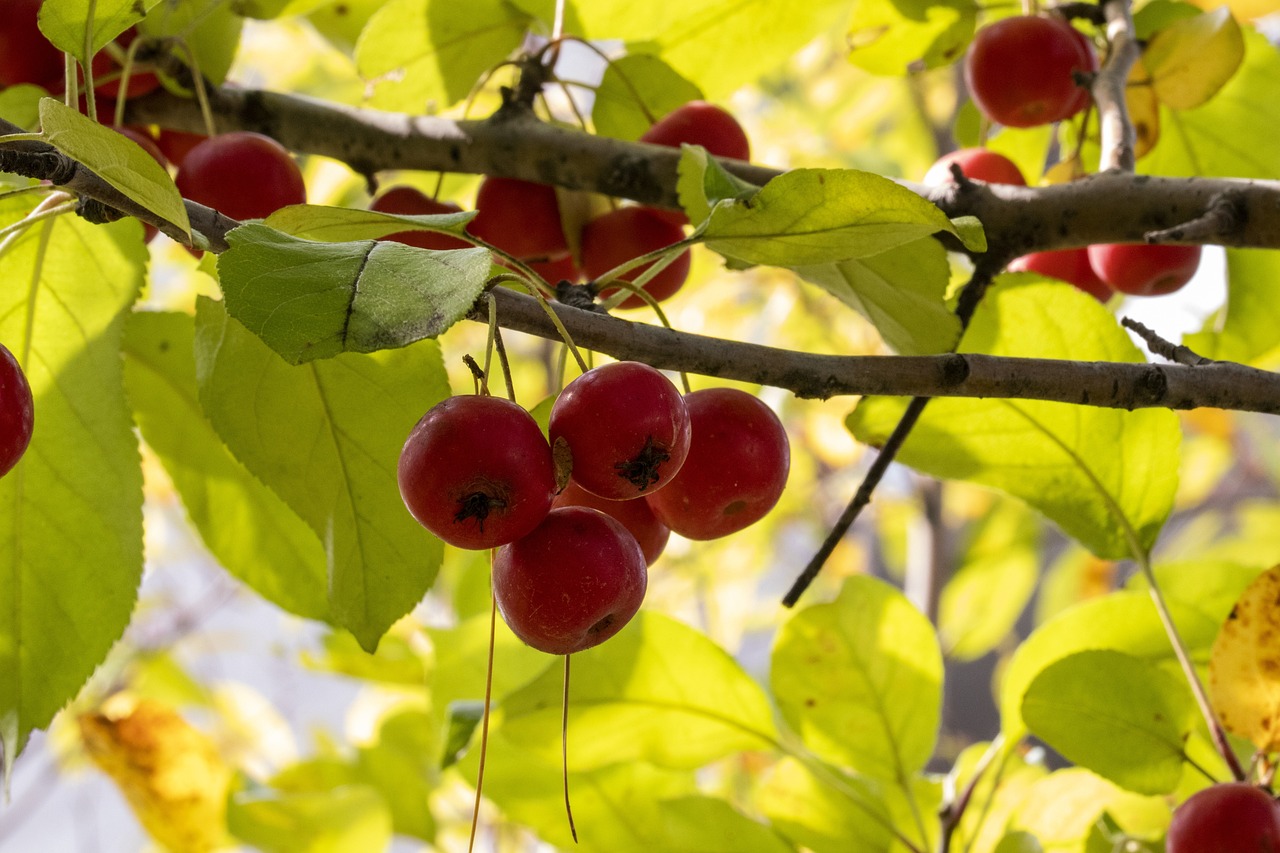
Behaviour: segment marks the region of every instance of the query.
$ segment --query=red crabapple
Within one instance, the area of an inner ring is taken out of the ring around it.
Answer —
[[[691,101],[677,108],[662,118],[640,137],[641,142],[679,148],[681,144],[701,145],[713,156],[744,160],[750,160],[750,148],[748,139],[741,126],[733,116],[724,109],[703,101]]]
[[[556,260],[570,251],[562,226],[560,209],[555,189],[549,185],[508,178],[489,177],[482,181],[475,200],[477,215],[468,225],[468,232],[521,260]]]
[[[306,203],[306,189],[301,171],[289,152],[272,138],[252,132],[235,131],[208,138],[192,148],[182,160],[175,179],[178,188],[184,197],[212,208],[233,219],[242,220],[262,218],[285,206]]]
[[[674,223],[663,213],[647,207],[628,206],[615,209],[587,223],[582,232],[581,241],[582,271],[589,280],[594,280],[619,265],[647,253],[683,240],[685,235],[682,227]],[[689,252],[685,250],[644,285],[645,291],[657,301],[662,301],[677,292],[687,279],[691,264]],[[619,305],[623,309],[643,307],[645,303],[639,296],[631,295]],[[630,271],[619,277],[632,282],[653,264],[649,263]],[[615,289],[606,288],[601,294],[606,296]]]
[[[979,30],[966,55],[964,69],[966,85],[978,109],[991,120],[1010,127],[1030,127],[1063,120],[1079,112],[1088,103],[1088,92],[1077,83],[1076,75],[1089,75],[1098,70],[1097,58],[1092,46],[1083,35],[1062,18],[1047,16],[1014,16],[997,21]]]
[[[935,162],[924,176],[923,183],[927,185],[942,185],[953,181],[950,165],[955,162],[966,177],[984,182],[1025,186],[1026,182],[1018,166],[1011,160],[1003,155],[985,148],[963,148],[944,155]]]
[[[623,628],[639,609],[648,584],[645,558],[638,543],[619,521],[597,510],[576,506],[553,509],[530,534],[500,548],[493,561],[492,580],[495,602],[506,623],[521,641],[548,654],[572,654],[602,643]]]
[[[403,501],[415,519],[443,541],[458,547],[476,550],[497,547],[524,536],[540,523],[549,510],[555,489],[551,450],[535,420],[521,407],[505,399],[480,396],[453,396],[432,407],[414,427],[406,441],[398,463],[397,477]]]
[[[651,566],[662,553],[669,539],[670,529],[656,518],[647,502],[641,498],[625,500],[610,500],[591,493],[570,480],[565,489],[553,499],[553,509],[562,506],[584,506],[604,512],[619,521],[636,539],[646,559],[646,564]]]
[[[1130,295],[1149,296],[1165,295],[1179,290],[1189,282],[1199,268],[1202,247],[1166,244],[1099,244],[1089,246],[1087,252],[1092,267],[1099,277],[1117,291]]]
[[[461,212],[461,208],[452,203],[441,202],[410,186],[395,186],[378,195],[370,204],[370,210],[379,212],[404,215],[420,215],[454,213]],[[459,238],[427,231],[405,231],[390,234],[378,239],[396,242],[425,249],[440,250],[471,248],[471,244]]]
[[[7,474],[18,462],[26,451],[32,435],[34,423],[34,407],[32,393],[25,375],[16,359],[4,345],[0,343],[0,476]]]
[[[1174,811],[1166,839],[1166,853],[1280,853],[1280,813],[1272,796],[1264,790],[1245,783],[1228,783],[1214,785],[1196,792]]]
[[[1090,262],[1087,248],[1072,248],[1032,253],[1018,258],[1009,264],[1008,270],[1033,272],[1069,283],[1104,303],[1114,294],[1113,288],[1099,277]]]

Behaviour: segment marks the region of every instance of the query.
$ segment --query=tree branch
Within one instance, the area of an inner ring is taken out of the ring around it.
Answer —
[[[579,345],[621,359],[636,359],[660,368],[784,388],[804,398],[864,395],[1030,399],[1121,409],[1152,408],[1192,409],[1200,406],[1280,415],[1280,375],[1229,362],[1218,362],[1197,366],[1073,361],[1001,357],[967,353],[926,356],[847,356],[811,354],[669,330],[552,302],[551,306]],[[503,288],[494,289],[500,326],[556,341],[561,339],[547,316],[532,298]],[[487,323],[487,308],[482,303],[468,318]]]
[[[1105,0],[1101,6],[1105,17],[1107,41],[1109,48],[1104,64],[1096,76],[1092,90],[1099,117],[1101,141],[1101,169],[1133,173],[1136,160],[1136,134],[1127,110],[1126,95],[1129,73],[1142,52],[1134,36],[1134,27],[1129,0]]]

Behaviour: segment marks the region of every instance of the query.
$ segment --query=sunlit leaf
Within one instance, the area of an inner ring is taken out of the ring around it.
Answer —
[[[159,457],[181,497],[189,519],[213,555],[229,571],[268,600],[297,615],[317,619],[326,619],[329,608],[325,593],[326,579],[325,553],[320,539],[297,515],[232,456],[205,417],[198,398],[194,352],[194,321],[189,314],[139,312],[130,316],[125,339],[125,379],[136,420],[147,443]]]
[[[396,466],[403,440],[424,411],[449,393],[438,347],[431,342],[370,355],[350,354],[306,366],[289,366],[225,312],[220,303],[201,298],[196,314],[196,364],[201,403],[218,433],[242,464],[271,488],[320,536],[326,545],[330,615],[336,623],[352,631],[365,649],[371,652],[386,629],[419,601],[437,573],[443,545],[415,522],[402,505],[396,481]]]
[[[1195,351],[1210,358],[1243,362],[1262,367],[1273,366],[1280,360],[1280,300],[1275,300],[1272,284],[1280,275],[1280,253],[1270,250],[1227,249],[1227,299],[1224,318],[1215,316],[1208,319],[1202,331],[1186,336],[1184,342]]]
[[[1244,44],[1242,31],[1228,8],[1224,6],[1195,17],[1178,21],[1156,33],[1143,51],[1143,63],[1150,75],[1155,93],[1160,101],[1172,108],[1181,110],[1192,109],[1210,100],[1239,69],[1244,55]]]
[[[198,2],[163,2],[140,24],[139,31],[152,40],[177,39],[191,51],[202,75],[212,83],[222,84],[236,56],[244,20],[231,8],[232,4],[218,0],[198,0]],[[184,63],[188,61],[186,52],[181,50],[178,54]]]
[[[101,710],[83,715],[78,719],[84,746],[94,763],[114,781],[149,835],[168,849],[184,851],[213,851],[226,843],[226,798],[233,770],[222,760],[212,739],[187,723],[172,707],[153,699],[134,700],[120,693]]]
[[[51,98],[46,98],[40,101],[40,116],[43,138],[58,150],[87,167],[133,201],[157,214],[189,234],[190,224],[182,198],[166,170],[138,145],[112,129],[102,126]]]
[[[372,240],[402,231],[426,231],[464,237],[465,227],[476,215],[475,211],[443,214],[413,215],[395,214],[352,208],[315,205],[291,205],[270,214],[264,224],[292,236],[308,240],[332,242]]]
[[[416,114],[448,108],[467,96],[473,85],[486,71],[506,59],[519,45],[531,18],[503,0],[473,0],[467,3],[430,3],[419,0],[390,0],[370,18],[356,45],[356,63],[361,74],[375,85],[371,106]]]
[[[974,33],[978,7],[974,0],[942,0],[936,3],[925,0],[860,0],[855,5],[849,33],[850,61],[872,73],[899,75],[949,64],[960,58]]]
[[[609,64],[595,93],[591,117],[596,132],[601,135],[630,140],[638,139],[658,119],[687,102],[702,99],[702,92],[658,57],[648,54],[636,54],[620,57]]]
[[[375,788],[390,808],[394,832],[430,841],[435,837],[436,825],[429,804],[429,798],[439,783],[439,757],[441,749],[439,730],[430,715],[423,711],[409,710],[396,713],[384,719],[378,731],[376,743],[360,748],[357,759],[361,780]]]
[[[1088,768],[1124,788],[1143,794],[1171,793],[1181,779],[1185,739],[1190,735],[1193,701],[1187,685],[1137,657],[1117,651],[1100,649],[1073,653],[1042,669],[1029,685],[1022,701],[1022,716],[1030,730],[1073,763]]]
[[[46,38],[61,50],[74,56],[82,63],[130,26],[141,20],[146,11],[158,4],[161,0],[46,0],[40,6],[39,25]],[[91,50],[85,51],[85,36],[92,13]]]
[[[1049,771],[1020,750],[1005,748],[989,755],[991,744],[977,743],[965,749],[953,764],[948,784],[955,786],[954,790],[963,790],[972,783],[971,807],[962,814],[953,839],[952,849],[983,851],[1005,850],[998,845],[1006,844],[1010,853],[1033,850],[1039,853],[1040,847],[1017,846],[1021,839],[1006,840],[1005,828],[1011,816],[1026,798],[1033,784],[1047,775]],[[982,774],[975,780],[974,776],[980,769]],[[984,766],[984,759],[990,762]]]
[[[19,84],[0,88],[0,115],[12,124],[29,131],[38,132],[40,128],[39,111],[39,103],[47,93],[39,86],[28,84]]]
[[[0,740],[3,744],[6,774],[31,729],[46,727],[56,712],[72,698],[124,631],[133,610],[142,569],[142,481],[138,449],[123,386],[120,352],[126,315],[141,289],[145,260],[140,228],[132,221],[97,227],[71,215],[36,223],[7,245],[0,263],[0,338],[23,366],[34,396],[34,433],[23,460],[0,480],[0,603]],[[25,214],[22,198],[0,203],[6,222]]]
[[[897,458],[902,462],[934,476],[966,480],[993,487],[1026,501],[1099,556],[1119,559],[1152,546],[1171,509],[1177,481],[1176,467],[1167,461],[1176,457],[1181,435],[1176,417],[1169,411],[1152,409],[1129,412],[1060,403],[1020,400],[933,399]],[[1139,362],[1143,358],[1103,305],[1069,285],[1008,282],[989,290],[958,350],[996,355],[1121,362]],[[857,439],[873,445],[881,445],[899,420],[905,400],[865,399],[848,419]]]
[[[1045,851],[1084,853],[1092,849],[1085,846],[1099,819],[1105,812],[1123,828],[1137,831],[1168,824],[1169,809],[1164,797],[1144,796],[1124,791],[1108,781],[1083,768],[1069,768],[1055,772],[1033,784],[1023,802],[1009,820],[1010,832],[1025,832],[1038,841]],[[1027,849],[1021,845],[1013,850]]]
[[[250,791],[234,794],[229,801],[227,814],[230,830],[236,838],[266,853],[342,853],[359,850],[370,851],[387,849],[392,837],[392,819],[389,808],[376,791],[368,786],[353,785],[322,792],[284,793]]]
[[[1242,564],[1225,560],[1201,559],[1156,564],[1154,574],[1165,598],[1200,612],[1208,619],[1221,625],[1250,584],[1265,570],[1264,566]],[[1147,590],[1147,584],[1141,573],[1135,573],[1126,584],[1129,589]]]
[[[315,669],[340,674],[370,682],[407,686],[422,686],[427,682],[427,668],[420,653],[407,639],[393,634],[383,638],[374,654],[365,651],[350,634],[343,632],[330,632],[322,641],[323,654],[303,656],[304,663]],[[318,591],[323,592],[323,584]]]
[[[1280,597],[1280,567],[1275,567],[1258,577],[1248,588],[1228,616],[1213,647],[1209,668],[1209,681],[1214,709],[1228,730],[1249,740],[1262,752],[1274,752],[1280,749],[1280,610],[1275,606]]]
[[[1244,20],[1251,20],[1275,13],[1277,10],[1274,0],[1226,0],[1225,6],[1231,10],[1233,14]],[[1193,4],[1207,10],[1216,9],[1225,4],[1219,0],[1188,0]]]
[[[1012,740],[1026,732],[1022,712],[1023,699],[1035,678],[1050,665],[1076,652],[1095,649],[1110,649],[1127,653],[1150,664],[1163,664],[1172,671],[1176,667],[1174,652],[1152,601],[1146,592],[1126,591],[1087,601],[1062,612],[1043,624],[1020,645],[1007,666],[1000,685],[999,698],[1003,731]],[[1217,623],[1198,611],[1176,602],[1168,603],[1175,624],[1194,658],[1205,656],[1218,630]]]
[[[815,774],[796,759],[787,758],[770,770],[757,795],[760,807],[778,829],[791,840],[817,853],[879,853],[892,849],[893,820],[880,783],[865,777],[846,776],[835,770],[830,771],[839,781],[839,786]]]
[[[482,249],[431,251],[393,242],[318,243],[293,237],[263,225],[251,224],[234,229],[227,237],[232,248],[219,256],[218,268],[228,312],[293,365],[345,353],[367,353],[399,347],[440,334],[467,313],[483,289],[491,267],[490,253]]]
[[[708,217],[713,206],[720,201],[740,199],[745,200],[755,195],[759,188],[744,181],[729,173],[700,146],[683,145],[677,184],[678,197],[691,222],[700,223]]]
[[[777,735],[771,710],[763,691],[726,652],[699,632],[657,613],[642,612],[625,629],[606,643],[573,656],[568,727],[573,769],[579,772],[622,761],[643,761],[674,768],[694,768],[735,751],[776,749]],[[550,760],[559,755],[558,736],[561,715],[562,677],[560,667],[553,667],[532,683],[503,699],[493,723],[496,734]]]
[[[899,781],[923,768],[935,749],[941,706],[942,660],[933,628],[899,591],[868,575],[848,578],[835,602],[805,607],[781,627],[773,651],[770,682],[783,717],[801,736],[808,748],[824,759],[880,779]]]

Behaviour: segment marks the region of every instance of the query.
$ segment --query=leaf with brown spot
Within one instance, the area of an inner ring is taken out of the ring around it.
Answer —
[[[1209,665],[1209,681],[1213,707],[1228,730],[1251,741],[1260,751],[1273,752],[1280,748],[1280,633],[1280,610],[1275,606],[1280,594],[1280,566],[1276,566],[1259,576],[1246,590],[1225,622],[1212,649]]]

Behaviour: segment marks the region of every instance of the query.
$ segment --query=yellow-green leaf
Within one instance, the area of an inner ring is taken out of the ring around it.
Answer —
[[[1209,667],[1209,681],[1213,707],[1228,730],[1250,741],[1262,752],[1280,751],[1280,609],[1275,605],[1280,598],[1280,565],[1258,577],[1248,588],[1232,610],[1213,646]]]
[[[1244,41],[1240,27],[1228,8],[1224,6],[1194,17],[1177,21],[1157,32],[1148,43],[1142,58],[1159,100],[1173,109],[1192,109],[1210,100],[1239,69],[1244,57]]]
[[[860,0],[855,5],[849,33],[850,60],[856,65],[875,74],[900,75],[949,64],[960,58],[974,33],[978,6],[970,0]]]

